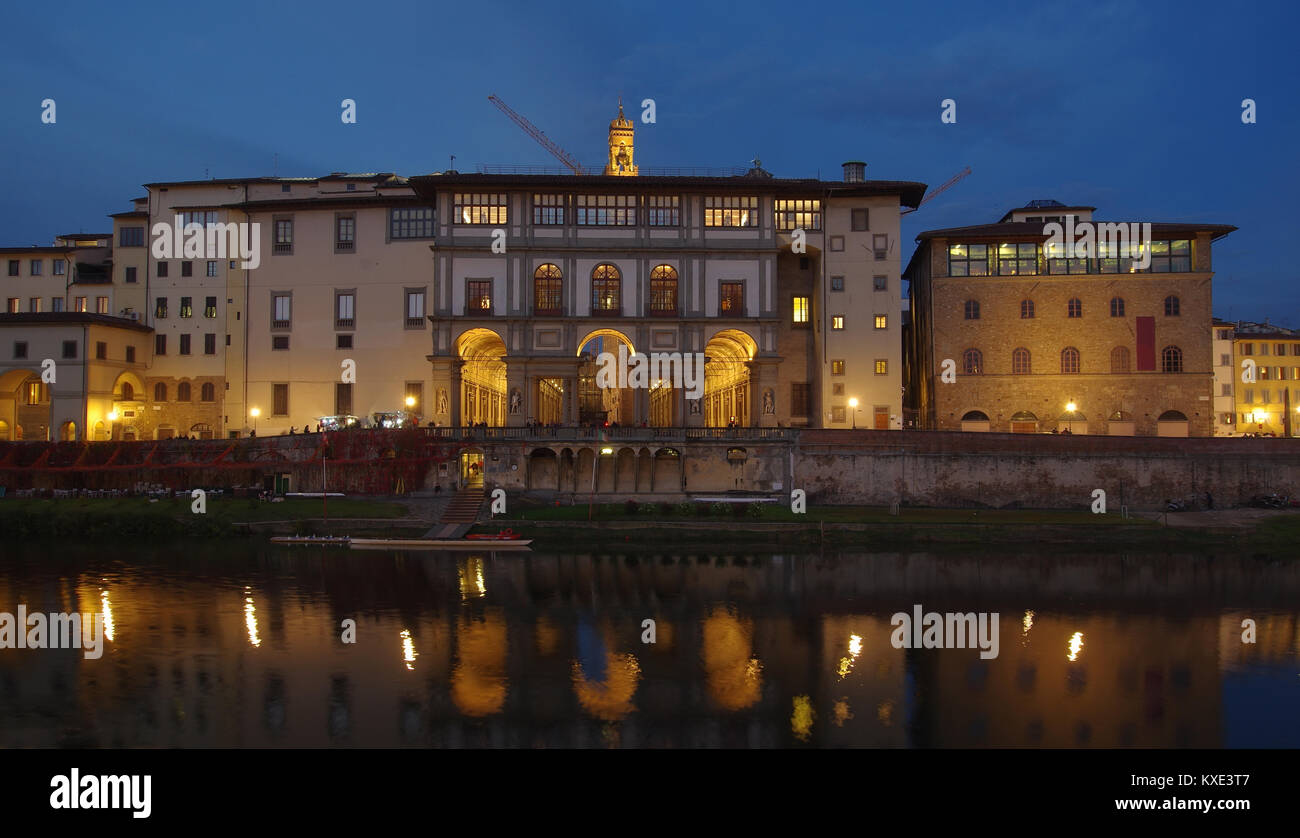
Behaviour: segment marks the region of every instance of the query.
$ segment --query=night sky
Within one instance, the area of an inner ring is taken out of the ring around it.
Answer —
[[[844,159],[867,160],[869,178],[919,180],[936,187],[968,165],[974,174],[904,221],[905,264],[919,230],[994,222],[1008,209],[1039,197],[1098,207],[1098,219],[1221,222],[1241,228],[1215,247],[1215,314],[1300,327],[1296,234],[1297,152],[1298,6],[1286,3],[836,3],[830,4],[524,3],[320,2],[305,3],[7,3],[0,66],[6,199],[0,206],[3,245],[49,244],[55,234],[111,230],[108,213],[126,210],[147,181],[386,170],[412,176],[450,167],[473,172],[479,164],[559,164],[486,100],[494,92],[584,163],[603,162],[605,132],[621,93],[634,120],[647,96],[656,102],[657,123],[637,125],[636,161],[640,166],[747,166],[756,155],[775,176],[839,179]],[[956,99],[957,124],[940,123],[940,100]],[[356,99],[358,124],[342,124],[340,100]],[[57,124],[41,124],[41,100],[56,100]],[[1242,124],[1242,99],[1256,100],[1258,124]]]

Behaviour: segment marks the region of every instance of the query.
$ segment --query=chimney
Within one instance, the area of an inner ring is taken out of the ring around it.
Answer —
[[[866,163],[861,161],[847,161],[842,164],[843,168],[843,180],[847,183],[861,183],[865,181],[864,172]]]

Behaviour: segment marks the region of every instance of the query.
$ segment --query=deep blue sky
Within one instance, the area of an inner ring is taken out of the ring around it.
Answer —
[[[1215,314],[1300,326],[1295,205],[1299,191],[1297,6],[1285,2],[893,3],[629,3],[227,2],[212,4],[102,2],[8,3],[0,17],[8,36],[0,53],[0,149],[8,195],[0,206],[3,245],[48,244],[56,233],[109,230],[108,213],[125,210],[146,181],[273,174],[307,176],[343,170],[420,174],[447,168],[450,153],[464,172],[481,163],[556,163],[485,99],[494,92],[584,162],[598,163],[619,92],[629,104],[655,98],[658,124],[637,126],[637,162],[646,166],[740,166],[757,155],[776,176],[838,178],[843,159],[866,159],[869,177],[941,183],[969,164],[975,173],[904,222],[905,262],[919,230],[995,221],[1007,209],[1038,197],[1097,206],[1099,219],[1224,222],[1241,227],[1216,248]],[[349,96],[358,102],[358,124],[341,124],[339,102]],[[57,100],[57,125],[40,124],[40,101]],[[939,102],[956,99],[958,123],[941,125]],[[1242,125],[1240,101],[1257,100],[1258,124]]]

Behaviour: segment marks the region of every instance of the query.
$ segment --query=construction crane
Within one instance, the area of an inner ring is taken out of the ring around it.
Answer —
[[[489,95],[488,99],[550,153],[558,159],[576,175],[587,174],[573,156],[552,141],[539,129],[521,115],[517,113],[495,95]]]
[[[900,215],[913,212],[953,186],[972,172],[971,168],[967,167],[962,171],[943,184],[930,192],[919,202],[917,207],[901,211]]]

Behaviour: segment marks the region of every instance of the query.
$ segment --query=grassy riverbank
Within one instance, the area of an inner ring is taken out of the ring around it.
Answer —
[[[11,539],[81,536],[101,538],[155,536],[218,536],[239,534],[241,523],[313,519],[322,517],[321,499],[293,498],[274,503],[256,500],[208,497],[204,514],[193,513],[190,498],[163,499],[152,503],[148,498],[46,499],[15,498],[0,500],[0,534]],[[328,503],[330,519],[398,519],[408,514],[405,505],[396,502],[331,498]]]

